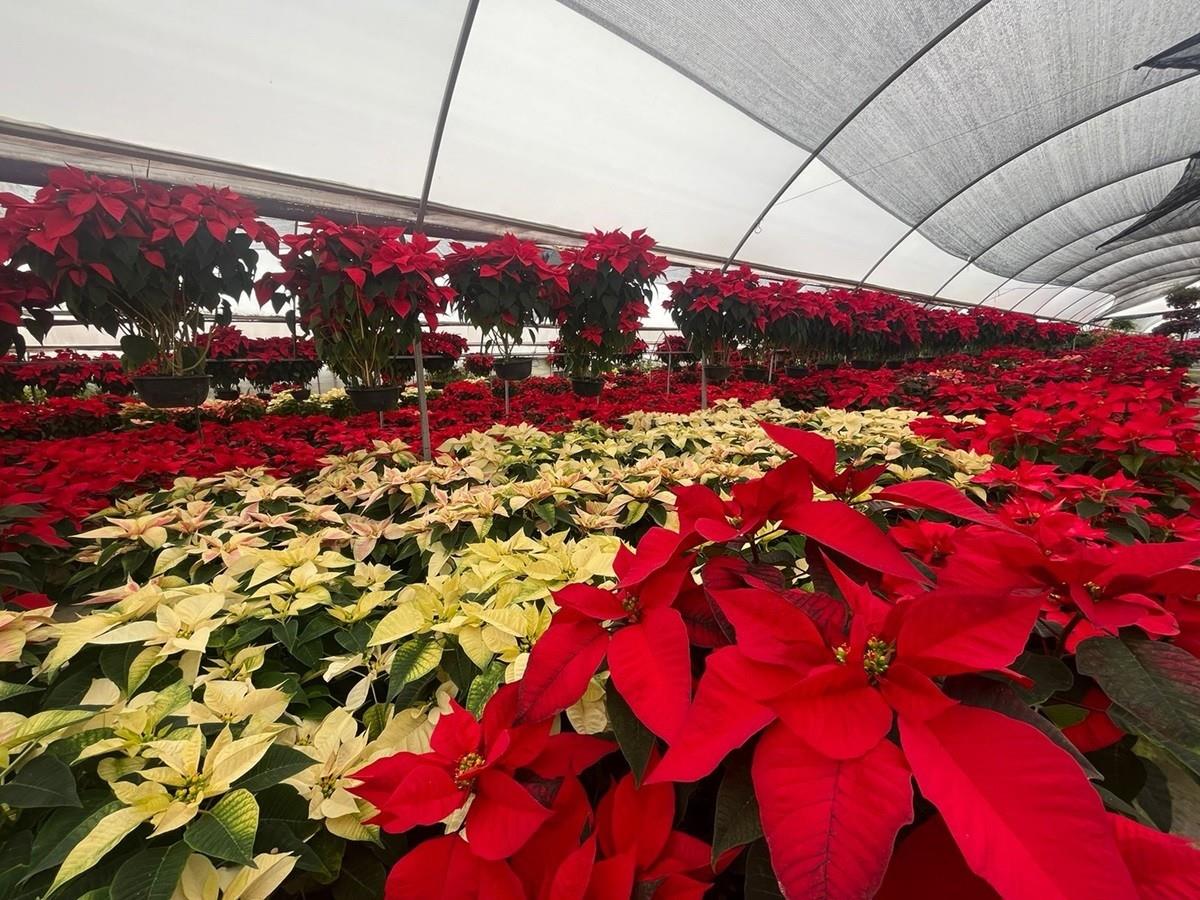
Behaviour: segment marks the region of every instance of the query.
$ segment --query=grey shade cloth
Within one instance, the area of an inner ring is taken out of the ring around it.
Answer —
[[[1195,209],[1157,218],[1152,241],[1128,227],[1160,205],[1179,183],[1184,162],[1200,151],[1200,45],[1200,2],[1181,0],[992,0],[933,48],[855,118],[821,155],[826,165],[885,209],[912,226],[935,245],[992,273],[1025,281],[1088,285],[1079,275],[1103,243],[1137,237],[1137,254],[1158,254],[1194,222]],[[963,0],[891,3],[863,0],[559,0],[667,63],[797,146],[798,163],[888,76],[973,4]],[[1104,257],[1104,270],[1124,257]]]
[[[1193,156],[1179,181],[1167,196],[1148,213],[1113,237],[1101,244],[1098,249],[1121,244],[1152,235],[1166,235],[1200,224],[1200,156]]]

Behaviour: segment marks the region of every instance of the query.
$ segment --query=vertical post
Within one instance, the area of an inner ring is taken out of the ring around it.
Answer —
[[[510,414],[510,382],[506,379],[503,380],[504,390],[504,414],[506,421]]]
[[[667,355],[667,364],[666,393],[669,397],[671,390],[671,383],[673,363],[673,352],[669,349],[666,351]]]
[[[708,407],[707,389],[706,360],[706,354],[702,352],[700,356],[700,365],[701,369],[700,378],[700,390],[701,408],[707,411]]]
[[[422,229],[425,216],[434,173],[450,105],[466,47],[480,0],[468,0],[465,10],[454,54],[451,63],[434,132],[421,195],[418,206],[415,224],[417,230]],[[414,362],[417,384],[423,459],[427,461],[431,459],[430,437],[424,367],[420,341],[419,329],[414,344]]]
[[[431,445],[424,366],[421,345],[421,333],[419,330],[413,344],[415,369],[417,385],[422,457],[426,461],[431,460]]]

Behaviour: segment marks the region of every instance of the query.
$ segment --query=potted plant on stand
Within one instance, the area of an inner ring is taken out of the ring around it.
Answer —
[[[730,355],[754,332],[761,333],[759,305],[757,299],[760,286],[756,275],[746,267],[730,270],[693,270],[684,281],[669,284],[671,295],[667,303],[673,320],[693,352],[698,353],[703,363],[705,377],[709,382],[721,383],[728,379],[731,372]]]
[[[442,259],[434,252],[435,242],[418,233],[405,240],[402,228],[342,225],[321,217],[314,219],[306,233],[284,236],[288,249],[282,258],[283,272],[265,274],[255,289],[261,305],[270,302],[278,312],[294,297],[298,305],[300,325],[314,337],[318,355],[345,384],[351,400],[359,411],[383,411],[397,407],[401,391],[397,371],[397,359],[420,337],[422,317],[434,328],[454,291],[434,281],[443,274]]]
[[[498,348],[500,352],[493,365],[498,377],[507,381],[523,380],[531,374],[533,357],[529,356],[513,356],[513,350],[522,345],[524,334],[536,341],[536,328],[549,320],[554,297],[565,295],[569,283],[563,267],[547,261],[537,244],[506,234],[488,243],[469,247],[460,243],[452,243],[446,264],[450,282],[458,296],[456,302],[462,320],[480,329],[487,349]]]
[[[279,241],[272,228],[257,220],[252,206],[230,190],[207,187],[174,187],[95,176],[73,169],[57,169],[29,203],[6,196],[7,209],[0,226],[0,255],[28,268],[50,286],[56,302],[64,304],[78,322],[120,338],[125,368],[138,373],[134,383],[144,402],[153,407],[194,406],[206,399],[210,381],[204,373],[205,357],[195,338],[205,329],[205,316],[227,325],[232,313],[231,300],[252,288],[258,256],[251,243],[258,239],[274,253]]]
[[[226,325],[216,325],[208,332],[197,337],[197,344],[206,358],[206,369],[211,379],[216,398],[225,401],[237,400],[240,395],[238,388],[242,378],[244,362],[249,352],[249,341],[237,327]]]
[[[628,235],[619,230],[605,233],[597,231],[589,235],[583,248],[563,250],[562,256],[567,272],[569,291],[555,299],[553,311],[560,329],[561,350],[576,395],[597,397],[602,387],[601,374],[632,347],[653,295],[653,283],[668,267],[667,258],[651,253],[655,241],[639,229]]]

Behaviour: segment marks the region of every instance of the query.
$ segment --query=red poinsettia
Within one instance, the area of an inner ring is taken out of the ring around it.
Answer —
[[[473,854],[485,860],[502,860],[517,851],[550,815],[550,811],[515,777],[524,769],[542,778],[559,778],[577,774],[614,748],[608,741],[570,733],[551,734],[549,721],[515,726],[516,686],[505,686],[490,699],[480,720],[451,700],[451,711],[441,716],[431,736],[431,751],[423,754],[404,752],[378,760],[355,774],[362,784],[352,790],[380,810],[373,821],[389,832],[403,832],[420,825],[436,824],[471,800],[463,824]]]
[[[689,701],[691,676],[687,628],[680,613],[673,605],[689,575],[693,559],[679,533],[653,527],[642,539],[635,554],[622,547],[613,564],[619,581],[615,592],[574,583],[554,593],[554,600],[560,607],[550,627],[534,646],[520,689],[517,707],[521,720],[535,722],[550,717],[576,701],[602,661],[607,657],[613,683],[645,724],[662,737],[671,738],[681,722]]]

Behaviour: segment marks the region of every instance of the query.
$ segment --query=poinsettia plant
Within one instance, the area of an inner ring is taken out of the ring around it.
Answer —
[[[53,314],[50,308],[54,302],[48,285],[31,272],[20,270],[11,264],[0,266],[0,357],[14,347],[17,357],[23,356],[26,348],[24,339],[18,328],[24,327],[40,342],[53,324]],[[0,195],[0,203],[4,202],[4,195]]]
[[[253,206],[227,188],[172,186],[98,176],[70,168],[51,170],[47,182],[30,202],[11,195],[4,196],[5,215],[0,218],[0,261],[27,268],[49,287],[54,301],[65,305],[78,322],[119,337],[127,366],[169,375],[202,373],[204,361],[194,339],[205,328],[205,316],[228,323],[232,301],[252,288],[258,257],[251,243],[261,241],[274,253],[279,242],[274,230],[256,218]]]
[[[314,336],[319,357],[350,387],[379,387],[396,380],[398,360],[421,332],[422,319],[434,328],[455,291],[437,281],[444,273],[443,260],[436,252],[436,242],[419,233],[406,236],[402,228],[342,225],[320,217],[313,220],[306,232],[284,237],[288,250],[282,257],[283,272],[265,274],[255,288],[260,304],[270,303],[280,312],[293,298],[298,304],[299,324]]]
[[[942,551],[917,561],[864,513],[841,500],[861,496],[883,468],[838,471],[836,446],[811,432],[764,426],[794,457],[761,478],[734,486],[728,499],[701,485],[676,489],[679,530],[654,527],[614,562],[615,588],[571,585],[554,594],[560,609],[532,653],[515,701],[517,725],[549,720],[581,698],[599,668],[607,669],[609,696],[633,718],[612,725],[635,777],[652,787],[703,781],[689,796],[711,798],[712,857],[764,837],[773,877],[784,897],[862,897],[912,876],[888,873],[890,860],[922,859],[925,884],[966,881],[982,896],[1161,896],[1195,887],[1200,858],[1182,840],[1105,811],[1106,804],[1128,814],[1133,808],[1089,784],[1092,767],[1041,704],[1071,683],[1072,663],[1082,685],[1095,677],[1106,694],[1139,709],[1116,720],[1142,734],[1156,734],[1150,698],[1120,677],[1122,659],[1131,655],[1149,669],[1157,657],[1186,653],[1153,640],[1178,630],[1168,599],[1200,587],[1200,541],[1131,549],[1080,548],[1087,561],[1053,560],[1071,538],[997,517],[943,482],[915,481],[874,492],[876,519],[911,510],[969,523],[958,530],[972,550]],[[1150,874],[1142,854],[1162,854],[1164,869]],[[753,852],[746,862],[748,880],[763,877]],[[945,832],[937,855],[927,853],[928,836]]]
[[[651,252],[656,242],[639,228],[629,234],[619,230],[608,232],[596,231],[588,236],[583,247],[562,250],[562,261],[567,271],[569,290],[554,297],[552,309],[560,330],[561,351],[570,373],[577,378],[595,377],[612,366],[632,345],[653,297],[653,284],[669,266],[667,259]]]
[[[450,283],[457,293],[456,305],[463,320],[481,330],[487,347],[499,347],[502,361],[511,358],[514,348],[521,345],[527,332],[531,340],[536,340],[536,328],[550,320],[553,299],[565,293],[569,287],[564,266],[549,262],[544,252],[533,242],[521,240],[512,234],[506,234],[488,243],[470,246],[455,242],[445,260]]]
[[[691,350],[713,365],[729,365],[731,354],[741,346],[761,346],[766,321],[761,300],[762,292],[758,276],[747,267],[725,270],[693,270],[686,279],[669,285],[671,296],[666,302],[674,322],[688,342]]]

